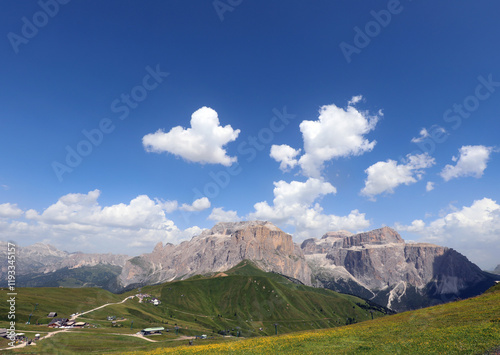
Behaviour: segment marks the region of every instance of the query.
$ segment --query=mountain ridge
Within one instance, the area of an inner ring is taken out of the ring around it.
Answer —
[[[117,276],[111,286],[99,285],[115,292],[126,290],[136,287],[189,278],[194,275],[224,272],[246,259],[250,260],[262,270],[279,274],[303,284],[351,294],[368,299],[397,311],[419,308],[479,294],[493,284],[496,276],[482,271],[461,254],[450,248],[427,243],[407,243],[394,229],[384,227],[367,232],[354,234],[347,231],[326,232],[321,238],[310,238],[300,244],[294,243],[291,235],[284,232],[272,223],[265,221],[220,222],[212,228],[176,245],[158,242],[151,252],[134,257],[121,255],[72,253],[62,252],[51,246],[36,245],[19,249],[21,274],[35,276],[41,273],[53,273],[64,268],[69,270],[59,274],[75,278],[89,275],[86,279],[78,281],[73,284],[86,284],[93,281],[110,279],[110,275],[94,275],[100,270],[91,268],[97,265],[117,266],[121,269],[105,269]],[[83,267],[89,267],[89,272],[70,272]],[[0,271],[5,273],[7,265],[2,265]],[[53,281],[53,276],[45,279]],[[38,276],[41,283],[44,278]],[[28,269],[22,264],[29,264]]]
[[[479,294],[493,284],[493,279],[461,254],[450,248],[427,243],[406,243],[396,231],[388,227],[384,227],[372,231],[349,236],[330,237],[327,245],[324,241],[313,238],[302,244],[302,248],[319,286],[342,292],[351,293],[371,299],[394,310],[401,311],[442,303],[459,298]]]
[[[312,284],[310,270],[300,249],[293,241],[291,236],[269,222],[261,221],[250,221],[252,222],[217,223],[212,229],[204,231],[199,235],[177,245],[167,244],[163,246],[159,242],[152,252],[131,259],[126,262],[119,280],[123,287],[183,279],[193,275],[227,270],[236,265],[244,259],[250,259],[265,271],[274,271],[295,278],[308,285]]]

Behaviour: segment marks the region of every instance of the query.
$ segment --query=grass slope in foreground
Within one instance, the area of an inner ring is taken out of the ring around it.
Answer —
[[[164,317],[172,317],[192,321],[209,330],[209,334],[217,333],[224,330],[231,335],[237,335],[238,328],[242,336],[247,337],[252,336],[271,335],[275,333],[275,323],[279,323],[278,332],[283,333],[311,329],[328,328],[366,320],[384,316],[387,310],[354,296],[340,294],[330,290],[315,288],[297,284],[278,274],[264,272],[248,261],[244,261],[224,273],[202,276],[196,276],[186,280],[141,288],[143,292],[159,296],[162,303],[156,311]]]
[[[188,347],[184,346],[173,349],[160,349],[142,354],[275,354],[319,354],[332,353],[339,354],[352,353],[375,354],[483,354],[500,348],[500,284],[480,296],[465,300],[414,311],[407,312],[353,325],[326,330],[310,331],[270,337],[241,340],[223,344],[215,344]]]
[[[150,294],[160,299],[162,304],[155,306],[151,303],[139,303],[137,297],[121,302],[125,297],[139,293],[137,289],[118,295],[96,288],[16,288],[16,330],[27,333],[31,339],[37,332],[43,335],[58,330],[47,328],[47,314],[53,311],[58,312],[58,316],[67,318],[73,313],[87,311],[108,303],[112,304],[81,316],[77,319],[92,324],[90,329],[67,329],[39,342],[34,346],[13,350],[12,353],[35,354],[121,353],[132,350],[139,351],[182,345],[188,342],[186,336],[206,334],[215,339],[195,341],[205,344],[230,341],[236,338],[222,337],[220,333],[249,337],[274,334],[276,322],[280,334],[300,330],[327,328],[338,326],[384,316],[385,310],[356,297],[297,284],[280,275],[261,271],[249,262],[243,262],[234,268],[223,273],[194,277],[190,279],[143,287],[140,292]],[[170,330],[162,335],[150,337],[150,341],[132,336],[141,328],[162,326]],[[0,302],[0,327],[8,327],[8,302]],[[118,321],[115,328],[106,318],[112,314]],[[0,339],[0,348],[7,347],[8,340]],[[7,290],[0,291],[0,298],[7,300]],[[25,324],[32,312],[31,325]],[[180,327],[178,337],[174,330],[176,326]]]

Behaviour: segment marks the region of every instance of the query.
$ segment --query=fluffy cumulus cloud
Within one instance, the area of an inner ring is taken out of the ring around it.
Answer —
[[[201,231],[199,227],[195,227],[182,231],[170,220],[166,218],[165,204],[144,195],[137,196],[128,203],[123,203],[107,206],[101,206],[98,201],[100,194],[99,189],[84,194],[74,193],[65,195],[41,212],[29,209],[25,214],[25,220],[21,221],[11,220],[0,224],[0,233],[16,240],[29,239],[25,242],[45,241],[60,247],[70,245],[81,250],[97,252],[107,251],[135,254],[150,251],[152,245],[159,241],[166,242],[175,242],[188,238]],[[189,205],[193,210],[207,208],[207,201],[200,199]],[[17,216],[10,214],[11,218]]]
[[[435,187],[435,183],[430,181],[428,181],[426,185],[426,191],[428,192],[432,191]]]
[[[365,170],[367,177],[365,181],[365,187],[361,190],[361,194],[373,199],[377,195],[384,193],[394,193],[394,189],[402,184],[409,185],[414,183],[421,179],[423,174],[423,169],[428,168],[435,164],[435,159],[424,153],[425,154],[408,155],[402,164],[390,159],[386,161],[381,161],[372,165]]]
[[[363,214],[356,210],[351,211],[348,216],[340,216],[324,214],[323,209],[316,201],[323,196],[336,193],[336,189],[331,184],[320,179],[310,178],[305,182],[293,181],[289,183],[283,181],[275,182],[273,205],[269,205],[267,201],[259,202],[254,205],[255,211],[249,214],[248,219],[268,220],[280,226],[292,226],[294,229],[294,237],[299,240],[311,237],[320,237],[323,233],[333,230],[346,229],[355,231],[367,228],[370,224]]]
[[[156,199],[156,201],[162,208],[166,213],[171,213],[179,209],[179,205],[178,201],[173,200],[163,201]]]
[[[194,212],[201,211],[207,209],[211,207],[211,203],[207,197],[203,197],[201,198],[196,200],[191,204],[192,205],[184,204],[179,208],[184,211]]]
[[[355,108],[354,105],[361,100],[361,96],[350,99],[347,108],[342,108],[332,104],[320,108],[318,121],[303,121],[300,125],[304,143],[304,150],[305,154],[300,157],[299,162],[303,172],[306,176],[313,177],[319,177],[326,161],[343,157],[356,156],[371,151],[377,142],[369,140],[364,136],[374,129],[379,119],[378,115],[372,116]]]
[[[285,144],[281,145],[272,145],[270,155],[273,159],[280,163],[280,170],[286,171],[293,168],[298,164],[298,160],[296,158],[300,151],[293,148]]]
[[[334,104],[322,106],[319,111],[318,120],[314,121],[305,120],[301,122],[300,129],[303,138],[304,154],[298,158],[301,149],[297,150],[287,145],[273,146],[271,150],[271,157],[279,162],[281,170],[287,170],[296,166],[300,166],[304,176],[317,178],[321,177],[325,162],[335,159],[361,155],[372,150],[377,141],[370,141],[364,136],[374,129],[382,114],[380,110],[377,115],[371,115],[367,112],[361,111],[354,107],[362,99],[362,95],[352,97],[346,108],[339,107]]]
[[[217,112],[209,107],[202,107],[192,114],[190,128],[184,128],[180,126],[173,127],[168,133],[158,129],[157,132],[145,135],[142,140],[146,151],[160,153],[167,152],[183,158],[188,161],[200,163],[219,164],[228,166],[237,161],[236,157],[228,156],[224,146],[230,142],[235,141],[241,131],[238,129],[234,130],[230,125],[222,126],[220,124]]]
[[[242,218],[238,216],[237,212],[232,210],[226,211],[222,208],[218,207],[219,208],[214,208],[208,218],[210,220],[214,221],[215,223],[222,222],[237,222],[242,220]]]
[[[446,165],[439,175],[446,181],[456,178],[463,177],[470,177],[470,176],[478,178],[482,177],[491,153],[493,152],[493,148],[480,145],[474,146],[462,146],[459,150],[459,157],[454,156],[452,159],[457,164],[453,165]]]
[[[2,204],[0,204],[0,218],[18,218],[22,216],[24,212],[19,208],[18,208],[16,204],[6,203]]]
[[[397,230],[410,232],[421,236],[420,241],[425,241],[447,246],[452,247],[467,256],[474,262],[484,268],[489,268],[499,263],[498,256],[500,253],[500,205],[495,201],[489,198],[482,198],[484,199],[474,201],[470,206],[465,206],[447,214],[430,222],[426,223],[422,220],[416,220],[407,226],[398,224],[395,226]]]

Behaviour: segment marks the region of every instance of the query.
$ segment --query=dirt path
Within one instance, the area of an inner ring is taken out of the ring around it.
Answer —
[[[70,329],[61,329],[63,330],[53,331],[55,332],[50,332],[46,335],[42,337],[40,337],[38,341],[51,337],[57,333],[64,332],[68,331]],[[20,344],[12,347],[4,348],[0,349],[1,350],[7,350],[25,347],[27,346],[27,342],[24,342]],[[37,332],[35,331],[22,331],[25,332]],[[36,341],[35,344],[36,346]]]
[[[28,345],[26,344],[28,343],[24,342],[18,345],[6,348],[1,348],[0,350],[7,350],[19,348],[25,347]]]
[[[134,298],[136,296],[129,296],[119,302],[113,303],[108,303],[95,308],[88,311],[83,312],[73,316],[69,319],[72,321],[79,317],[80,316],[94,311],[105,307],[110,305],[121,304],[125,302],[126,300]]]
[[[68,331],[70,329],[61,329],[63,330],[53,331],[55,332],[50,332],[46,335],[40,338],[39,340],[47,339],[47,338],[51,337],[56,334],[59,333]]]
[[[115,333],[111,333],[109,334],[118,335],[122,335],[135,337],[143,339],[150,342],[158,342],[158,341],[147,338],[140,334],[131,334]]]
[[[121,304],[130,299],[134,298],[136,296],[129,296],[119,302],[113,303],[108,303],[87,311],[78,314],[71,317],[70,320],[72,321],[79,317],[80,316],[94,311],[105,307],[110,305]],[[50,332],[46,335],[40,338],[38,341],[49,338],[58,333],[63,332],[65,332],[71,330],[67,328],[61,330]],[[7,350],[25,347],[28,343],[24,342],[20,344],[12,347],[4,348],[0,349],[1,350]],[[137,336],[149,341],[155,342],[157,342],[150,339],[148,339],[139,335],[139,336],[135,334],[131,336]],[[124,335],[128,335],[126,334],[121,334]],[[34,331],[30,331],[28,332],[32,332]]]

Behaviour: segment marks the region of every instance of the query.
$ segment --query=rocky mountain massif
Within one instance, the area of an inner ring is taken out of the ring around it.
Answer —
[[[158,243],[152,252],[131,258],[123,255],[67,253],[43,244],[18,249],[18,267],[28,286],[52,285],[58,277],[70,278],[75,286],[96,285],[116,292],[150,284],[185,279],[197,274],[220,273],[235,266],[244,260],[251,260],[262,270],[281,274],[296,282],[356,295],[397,311],[409,310],[480,294],[494,283],[500,276],[482,271],[464,256],[450,248],[421,243],[406,243],[397,232],[387,227],[364,233],[354,234],[345,231],[329,232],[319,239],[308,239],[299,245],[294,243],[291,236],[269,222],[251,221],[247,222],[221,223],[178,245]],[[5,281],[6,263],[1,268],[1,273]],[[6,245],[0,245],[1,253],[6,253]]]
[[[299,246],[294,243],[291,236],[269,222],[254,221],[250,222],[219,223],[211,229],[203,231],[200,235],[178,245],[158,243],[152,253],[139,256],[127,261],[118,280],[124,288],[142,285],[187,278],[194,275],[228,270],[246,259],[253,261],[261,270],[275,272],[296,279],[307,285],[311,285],[311,271]]]
[[[365,233],[355,234],[344,231],[326,233],[321,239],[308,239],[299,246],[293,243],[292,237],[269,222],[254,222],[220,223],[189,241],[176,245],[159,243],[152,253],[128,260],[119,278],[120,285],[128,287],[187,278],[193,275],[227,270],[245,259],[253,260],[263,270],[276,272],[298,280],[305,284],[360,296],[397,311],[413,309],[480,294],[494,283],[494,276],[481,270],[464,256],[452,249],[424,243],[406,243],[396,231],[387,227]]]
[[[323,287],[342,292],[355,294],[397,311],[419,308],[479,294],[494,284],[494,276],[484,272],[464,256],[452,249],[425,243],[406,243],[397,232],[390,228],[385,227],[373,231],[354,235],[348,232],[327,233],[320,239],[309,239],[303,242],[301,246],[316,281],[316,286]]]

